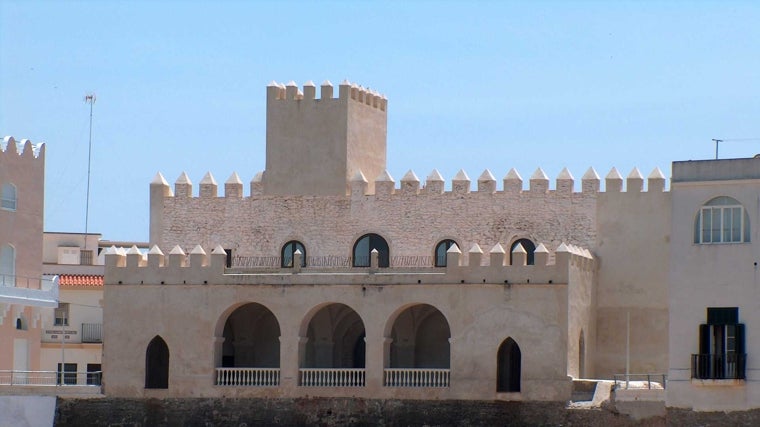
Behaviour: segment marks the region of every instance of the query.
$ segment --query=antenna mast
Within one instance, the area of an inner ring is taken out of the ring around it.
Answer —
[[[89,139],[88,156],[87,179],[86,202],[84,248],[85,252],[87,249],[87,237],[88,231],[89,209],[90,190],[90,186],[92,142],[92,128],[93,110],[93,106],[96,100],[96,95],[92,93],[86,95],[84,98],[84,102],[90,105],[89,126]]]
[[[712,139],[713,142],[715,142],[715,157],[716,161],[718,159],[719,151],[719,143],[724,141],[721,139]]]

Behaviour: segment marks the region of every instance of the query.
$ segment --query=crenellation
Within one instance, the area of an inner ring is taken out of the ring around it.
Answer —
[[[437,169],[433,169],[426,179],[425,189],[425,193],[430,194],[440,194],[444,193],[444,187],[445,183],[444,179],[441,175]]]
[[[503,184],[504,192],[509,193],[518,193],[522,192],[523,184],[523,179],[515,168],[511,168],[508,172],[503,179]]]
[[[662,171],[661,171],[659,167],[655,167],[649,175],[648,178],[647,191],[652,193],[665,192],[665,184],[666,178]]]
[[[543,243],[539,243],[534,252],[534,261],[535,265],[547,265],[549,258],[549,251]]]
[[[389,196],[394,194],[395,188],[395,182],[393,178],[386,169],[375,179],[375,196],[382,198],[385,196]]]
[[[332,84],[329,80],[325,80],[321,85],[320,96],[321,99],[333,99],[333,93],[334,89]]]
[[[192,183],[188,175],[183,171],[180,175],[175,182],[175,192],[174,190],[175,197],[182,198],[190,198],[193,194]]]
[[[489,169],[485,169],[478,179],[478,192],[492,194],[496,192],[496,180],[492,173],[491,173]]]
[[[13,156],[17,158],[32,161],[37,159],[44,160],[45,144],[43,143],[34,144],[28,139],[23,139],[20,141],[15,140],[15,138],[11,136],[5,136],[0,144],[0,156]]]
[[[416,174],[411,169],[401,178],[401,185],[400,192],[403,194],[419,194],[420,190],[420,181]]]
[[[236,198],[238,199],[243,198],[243,184],[237,172],[233,172],[230,176],[225,183],[224,188],[224,196],[227,198]]]
[[[285,90],[286,92],[285,97],[286,95],[286,100],[296,100],[299,92],[299,88],[295,82],[291,80],[291,81],[286,84],[286,88]]]
[[[316,96],[316,87],[314,83],[310,80],[304,84],[303,87],[303,99],[306,100],[315,100]]]
[[[527,252],[521,243],[518,243],[514,248],[511,253],[512,259],[511,265],[516,266],[523,266],[527,265]]]
[[[468,266],[482,266],[482,258],[483,252],[480,246],[475,242],[468,252]]]
[[[461,168],[452,180],[452,193],[457,194],[465,194],[470,192],[470,179],[466,172]]]
[[[358,170],[354,175],[351,180],[351,198],[354,199],[360,198],[366,195],[368,190],[368,181],[362,171]]]
[[[574,177],[566,167],[561,171],[556,180],[556,193],[566,194],[573,193],[574,187]]]
[[[250,183],[250,193],[251,197],[261,197],[264,193],[263,176],[265,172],[261,171],[255,174]]]
[[[644,178],[637,167],[634,167],[627,177],[626,182],[626,192],[633,193],[639,193],[643,191]]]
[[[179,245],[175,245],[171,251],[170,250],[169,257],[168,266],[177,268],[178,267],[185,267],[187,264],[187,257],[185,253]]]
[[[609,193],[618,193],[622,192],[623,182],[622,176],[614,166],[610,171],[605,178],[605,191]]]
[[[165,263],[165,257],[158,245],[153,245],[150,249],[147,255],[148,260],[147,261],[147,266],[151,268],[156,268],[163,267]]]
[[[598,193],[600,190],[600,184],[601,180],[595,169],[593,167],[589,167],[582,177],[582,193]]]
[[[498,243],[492,247],[493,248],[489,251],[490,259],[490,266],[504,266],[506,261],[506,252],[503,246],[499,243]]]
[[[202,179],[199,184],[199,198],[214,198],[218,197],[218,185],[211,172],[207,172]]]
[[[540,193],[544,194],[549,192],[549,179],[545,172],[539,167],[533,174],[530,179],[530,183],[529,184],[531,193]]]

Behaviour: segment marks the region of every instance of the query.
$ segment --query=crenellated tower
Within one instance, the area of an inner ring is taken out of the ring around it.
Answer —
[[[321,98],[316,98],[316,86],[311,82],[307,82],[301,91],[293,81],[285,85],[272,82],[267,88],[266,169],[262,177],[263,193],[269,195],[346,195],[349,190],[349,181],[359,170],[371,178],[379,176],[386,167],[387,99],[379,93],[345,81],[339,85],[338,98],[333,97],[333,85],[327,80],[321,85]],[[374,190],[374,182],[369,182],[370,191]]]

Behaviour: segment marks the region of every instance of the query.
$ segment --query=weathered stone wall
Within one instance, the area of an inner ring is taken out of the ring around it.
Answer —
[[[663,426],[667,424],[661,417],[638,421],[600,409],[569,409],[561,402],[435,401],[373,400],[367,399],[196,399],[58,399],[55,426],[204,426],[302,425],[337,426],[350,425],[411,426],[534,426],[538,425],[551,426],[617,427],[638,425],[647,426]]]
[[[163,208],[162,230],[159,245],[164,248],[179,245],[188,251],[198,244],[210,248],[220,244],[225,248],[232,248],[235,255],[256,256],[279,256],[282,246],[290,240],[300,240],[304,245],[308,256],[350,256],[356,240],[366,233],[376,233],[384,237],[389,244],[391,256],[433,256],[435,244],[444,239],[454,239],[465,253],[475,242],[488,249],[497,242],[508,245],[518,238],[528,238],[537,243],[542,242],[552,251],[563,242],[589,248],[593,247],[596,236],[596,195],[579,193],[564,194],[546,193],[489,193],[477,192],[461,194],[448,192],[441,194],[397,194],[386,196],[367,195],[360,197],[267,196],[250,198],[232,198],[170,197],[162,198]]]

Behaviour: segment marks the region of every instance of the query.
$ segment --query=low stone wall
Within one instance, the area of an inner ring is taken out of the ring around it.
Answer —
[[[665,426],[667,421],[662,417],[636,421],[629,417],[598,408],[567,408],[564,402],[430,401],[304,398],[300,399],[140,399],[122,399],[108,398],[86,399],[59,398],[56,413],[55,426],[206,426],[303,425],[337,426],[350,425],[415,426],[537,426],[568,426],[611,427],[640,425],[647,426]]]

